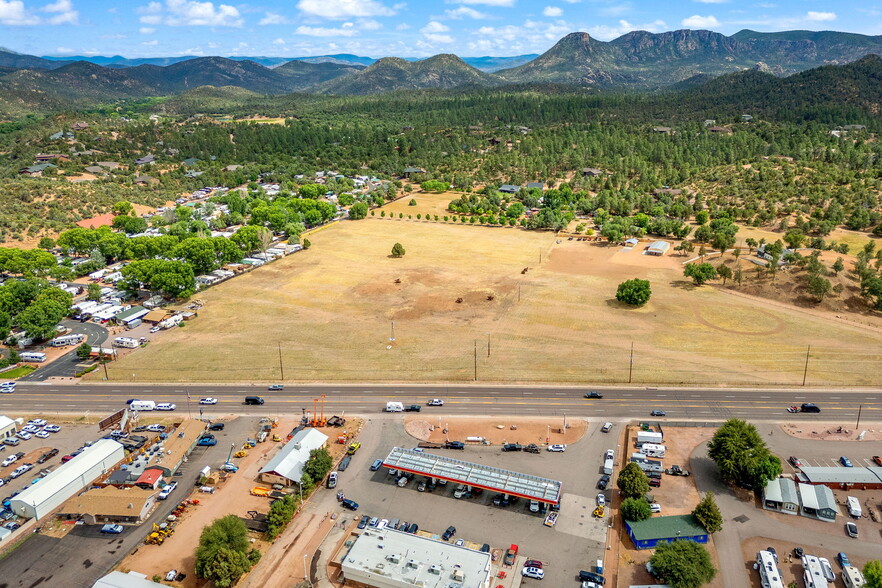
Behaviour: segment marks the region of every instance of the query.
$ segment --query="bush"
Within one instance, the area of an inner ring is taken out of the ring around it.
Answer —
[[[410,206],[416,206],[417,204],[417,203],[416,199],[411,199],[408,204]]]
[[[714,567],[709,553],[703,545],[687,540],[678,540],[671,543],[660,543],[656,548],[656,552],[650,559],[650,563],[657,577],[674,588],[697,588],[712,581],[716,575],[717,571]]]
[[[391,253],[393,257],[401,257],[405,255],[405,250],[403,246],[399,243],[394,243]]]
[[[648,502],[643,498],[626,498],[622,503],[620,509],[621,514],[626,520],[634,522],[645,520],[651,517],[651,510]]]
[[[635,306],[640,306],[646,303],[650,299],[651,293],[650,283],[648,280],[636,279],[631,279],[619,284],[616,294],[616,299],[621,302]]]

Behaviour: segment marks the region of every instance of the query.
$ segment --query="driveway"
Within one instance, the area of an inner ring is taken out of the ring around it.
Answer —
[[[22,377],[19,381],[36,382],[41,382],[51,377],[73,377],[79,360],[76,355],[76,347],[71,351],[45,366],[39,368],[26,376]],[[60,323],[71,329],[71,334],[87,334],[87,342],[93,346],[99,346],[107,340],[108,332],[105,327],[91,322],[82,323],[78,321],[65,320]]]

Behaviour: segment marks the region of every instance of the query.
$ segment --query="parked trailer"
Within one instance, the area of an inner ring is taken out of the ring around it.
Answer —
[[[40,363],[46,361],[46,354],[41,352],[23,352],[18,354],[23,362],[27,362]]]
[[[645,431],[638,431],[637,436],[637,442],[641,443],[645,443],[660,444],[663,442],[663,435],[661,432]]]
[[[54,338],[49,344],[54,347],[59,347],[79,344],[85,340],[85,334],[69,334]]]
[[[666,446],[662,445],[655,444],[649,443],[644,443],[640,449],[640,453],[649,457],[664,458],[666,453]]]
[[[113,346],[133,349],[139,347],[140,344],[138,340],[128,337],[118,337],[114,339]]]
[[[663,462],[651,459],[647,459],[646,455],[640,453],[636,453],[631,455],[630,461],[638,464],[639,467],[645,472],[662,472],[664,469]]]
[[[164,329],[169,329],[179,325],[183,320],[183,315],[174,315],[160,322],[158,326]]]

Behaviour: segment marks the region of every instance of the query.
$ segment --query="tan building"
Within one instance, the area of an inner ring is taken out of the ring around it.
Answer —
[[[17,432],[17,427],[16,422],[9,418],[5,416],[0,416],[0,441],[7,438],[14,437]]]
[[[83,520],[87,524],[116,523],[138,524],[144,521],[155,503],[158,490],[145,490],[138,488],[119,489],[113,486],[109,486],[104,488],[92,489],[80,495],[70,499],[59,509],[59,516],[71,519]]]

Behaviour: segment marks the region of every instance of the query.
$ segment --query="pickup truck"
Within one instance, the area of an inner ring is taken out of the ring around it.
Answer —
[[[509,566],[513,565],[518,553],[519,549],[518,545],[514,544],[511,544],[509,549],[506,552],[504,558],[504,564]]]
[[[46,452],[40,456],[37,460],[37,464],[42,464],[58,454],[59,452],[58,448],[54,448]]]
[[[504,444],[502,447],[502,451],[506,452],[513,451],[522,451],[523,447],[520,444],[516,443],[507,443],[509,444]]]
[[[119,534],[123,532],[124,528],[121,524],[105,524],[101,529],[101,533],[114,534]]]

